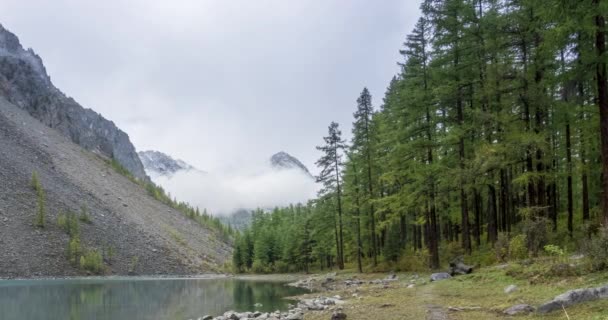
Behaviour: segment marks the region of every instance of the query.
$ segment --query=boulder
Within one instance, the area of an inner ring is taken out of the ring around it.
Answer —
[[[296,312],[298,313],[292,313],[288,315],[284,318],[287,320],[302,320],[304,316],[305,315],[301,312]]]
[[[443,272],[441,273],[435,273],[431,274],[430,279],[430,281],[438,281],[452,278],[452,276],[448,273]]]
[[[559,295],[552,300],[543,304],[537,308],[537,313],[545,314],[557,310],[561,310],[562,306],[565,307],[585,302],[608,298],[608,285],[602,287],[581,289],[571,290]]]
[[[347,315],[344,313],[340,311],[337,311],[333,313],[331,317],[331,320],[345,320],[347,319]]]
[[[391,273],[383,280],[388,281],[394,281],[398,280],[398,276],[394,273]]]
[[[450,275],[454,276],[456,275],[460,275],[469,274],[473,272],[473,266],[468,265],[464,264],[463,259],[462,257],[457,257],[451,261],[449,265],[450,267]]]
[[[533,312],[534,312],[535,308],[530,305],[526,304],[519,304],[511,307],[502,312],[506,315],[510,315],[510,316],[527,314]]]

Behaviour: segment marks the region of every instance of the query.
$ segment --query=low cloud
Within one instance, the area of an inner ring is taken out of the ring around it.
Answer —
[[[170,177],[160,176],[151,178],[179,200],[187,202],[194,206],[198,206],[201,210],[206,209],[213,214],[228,214],[238,209],[271,208],[277,206],[284,206],[297,203],[304,203],[315,196],[318,189],[318,186],[311,177],[297,169],[289,170],[276,170],[269,168],[259,168],[258,170],[234,171],[222,173],[208,173],[194,170],[188,171],[181,171]]]

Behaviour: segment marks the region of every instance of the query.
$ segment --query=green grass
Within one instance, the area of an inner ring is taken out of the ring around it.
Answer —
[[[500,269],[492,266],[476,270],[473,274],[455,277],[453,279],[432,283],[428,283],[428,274],[421,274],[420,279],[425,280],[425,284],[417,284],[415,288],[407,288],[412,274],[399,274],[400,280],[391,284],[387,290],[378,285],[364,285],[358,288],[347,288],[321,294],[329,296],[338,294],[348,299],[343,309],[349,320],[378,319],[425,319],[429,305],[441,306],[448,314],[451,319],[483,320],[488,319],[509,319],[501,312],[511,306],[523,303],[537,306],[569,290],[580,288],[595,287],[608,284],[608,273],[591,273],[575,276],[561,277],[546,275],[534,281],[519,275],[511,276],[510,268]],[[608,320],[608,299],[567,307],[566,311],[571,319]],[[539,274],[548,270],[553,262],[545,259],[536,262],[531,266],[523,267],[527,274]],[[562,310],[546,315],[532,314],[525,316],[518,316],[513,319],[568,319]],[[387,274],[366,274],[360,275],[348,272],[338,274],[339,280],[355,276],[361,279],[383,279]],[[305,320],[314,320],[329,319],[331,311],[307,313]],[[481,307],[477,310],[453,312],[447,311],[450,306],[455,307]],[[518,285],[518,290],[510,294],[504,293],[504,288],[512,284]],[[360,298],[352,297],[353,293],[357,294]]]

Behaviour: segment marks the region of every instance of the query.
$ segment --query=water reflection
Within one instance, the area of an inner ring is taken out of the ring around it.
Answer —
[[[279,309],[284,310],[289,302],[281,298],[302,293],[300,289],[285,286],[281,283],[231,279],[72,279],[68,280],[40,280],[0,281],[0,320],[63,319],[77,320],[84,319],[102,320],[113,319],[187,319],[200,317],[207,314],[216,315],[228,310],[245,311],[249,310],[272,311]],[[258,303],[263,306],[254,307]]]

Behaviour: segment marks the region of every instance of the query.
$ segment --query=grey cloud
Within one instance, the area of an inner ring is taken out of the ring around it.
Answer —
[[[219,1],[150,1],[0,0],[0,22],[18,35],[26,46],[33,47],[42,57],[55,84],[84,105],[101,113],[127,132],[138,149],[156,149],[189,161],[205,171],[224,170],[254,159],[264,160],[277,151],[284,150],[296,155],[315,173],[314,162],[319,155],[314,147],[319,144],[329,122],[333,120],[340,122],[345,133],[349,132],[356,99],[363,86],[368,86],[374,96],[374,104],[378,106],[389,80],[398,71],[399,47],[417,19],[419,2],[391,0],[381,1]]]

